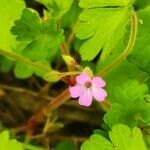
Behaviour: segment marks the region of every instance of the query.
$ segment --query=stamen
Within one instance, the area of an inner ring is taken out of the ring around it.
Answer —
[[[85,85],[88,89],[89,88],[91,87],[91,82],[86,82]]]

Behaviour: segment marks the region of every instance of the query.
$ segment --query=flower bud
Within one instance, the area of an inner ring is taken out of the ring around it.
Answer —
[[[44,79],[47,81],[52,82],[56,82],[60,80],[61,78],[61,73],[56,71],[53,71],[49,73],[44,76]]]

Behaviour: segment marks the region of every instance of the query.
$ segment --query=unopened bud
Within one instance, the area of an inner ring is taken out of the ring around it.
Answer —
[[[66,55],[62,55],[62,56],[64,60],[67,65],[75,65],[75,61],[74,58],[70,57],[72,56]]]
[[[60,80],[61,78],[61,73],[56,71],[53,71],[45,75],[44,79],[47,81],[52,82],[56,82]]]

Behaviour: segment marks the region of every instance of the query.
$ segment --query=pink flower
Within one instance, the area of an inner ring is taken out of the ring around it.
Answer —
[[[103,79],[99,77],[95,77],[91,78],[88,74],[84,73],[81,74],[76,77],[76,82],[77,82],[75,86],[69,87],[70,96],[73,98],[78,98],[79,96],[79,104],[85,106],[90,106],[92,102],[93,96],[97,101],[101,102],[104,101],[107,95],[107,93],[103,88],[106,84],[104,80]]]

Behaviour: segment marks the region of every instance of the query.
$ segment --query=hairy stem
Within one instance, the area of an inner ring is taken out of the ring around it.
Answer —
[[[77,27],[79,23],[79,20],[77,20],[77,22],[73,25],[71,34],[69,36],[66,42],[67,43],[62,43],[60,47],[63,55],[70,55],[68,48],[71,44],[75,36],[75,32]],[[67,65],[69,71],[71,71],[75,70],[75,66],[73,65]]]
[[[16,61],[18,61],[25,64],[29,65],[42,71],[46,74],[50,73],[52,70],[48,68],[41,64],[33,62],[34,61],[30,61],[30,60],[23,57],[12,52],[7,51],[0,48],[0,54],[4,55],[5,56],[9,57],[15,60]],[[61,79],[63,81],[68,84],[69,84],[69,82],[65,77]]]
[[[70,55],[69,51],[68,50],[68,45],[67,47],[66,43],[62,43],[64,44],[61,44],[61,50],[63,55]],[[74,71],[75,68],[74,65],[68,65],[67,63],[68,71]]]
[[[129,40],[128,44],[126,48],[121,55],[120,55],[110,64],[100,71],[97,75],[101,76],[105,76],[107,74],[112,70],[123,61],[127,58],[127,56],[131,53],[134,46],[137,34],[137,27],[138,25],[136,13],[133,11],[131,17],[131,31]]]
[[[28,59],[25,58],[12,52],[7,51],[2,49],[0,49],[0,54],[1,54],[5,56],[9,57],[15,60],[20,62],[31,66],[41,70],[42,71],[46,73],[49,73],[51,70],[48,68],[38,63],[33,62]]]
[[[69,55],[69,53],[66,43],[62,43],[60,46],[61,50],[63,55]]]
[[[61,77],[63,77],[71,75],[77,75],[81,73],[81,71],[73,71],[71,72],[64,72],[60,73]]]

